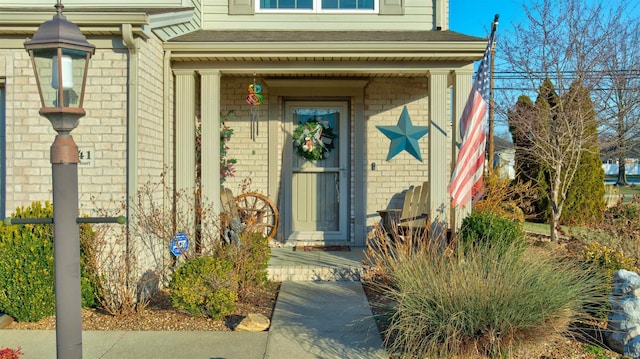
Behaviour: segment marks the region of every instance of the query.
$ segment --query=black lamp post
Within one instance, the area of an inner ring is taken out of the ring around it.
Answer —
[[[67,20],[62,14],[64,7],[59,0],[55,6],[57,13],[52,19],[42,24],[32,38],[23,43],[31,58],[42,106],[39,113],[50,121],[57,134],[51,148],[52,179],[53,183],[55,288],[56,300],[56,342],[57,358],[82,358],[82,331],[80,277],[80,250],[78,218],[78,149],[70,133],[78,125],[79,119],[85,115],[83,104],[86,76],[89,61],[96,48],[87,41],[77,25]]]

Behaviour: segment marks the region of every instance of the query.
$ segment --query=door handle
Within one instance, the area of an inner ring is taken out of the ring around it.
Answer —
[[[337,203],[340,203],[340,188],[339,184],[340,180],[340,176],[339,173],[334,173],[335,182],[337,201]]]

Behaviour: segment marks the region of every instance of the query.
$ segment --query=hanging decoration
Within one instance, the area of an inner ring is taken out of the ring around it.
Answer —
[[[263,103],[262,88],[255,80],[255,73],[252,75],[254,76],[253,83],[248,86],[248,92],[249,94],[246,99],[247,104],[251,105],[250,116],[250,137],[254,142],[259,133],[258,120],[258,107]]]
[[[298,155],[308,160],[313,161],[328,158],[328,153],[335,147],[334,142],[336,136],[328,121],[317,116],[316,118],[298,126],[293,133],[293,141]]]

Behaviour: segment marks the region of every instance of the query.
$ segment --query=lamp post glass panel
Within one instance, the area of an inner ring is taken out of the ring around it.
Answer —
[[[42,92],[42,107],[71,107],[82,108],[82,104],[80,96],[84,79],[85,65],[87,62],[87,53],[78,50],[64,49],[38,49],[33,51],[33,59]]]
[[[42,24],[32,38],[27,40],[24,45],[32,60],[41,103],[40,114],[49,120],[57,134],[51,148],[54,215],[54,252],[56,308],[56,349],[58,358],[82,358],[82,351],[81,295],[80,288],[80,250],[78,218],[78,149],[70,133],[78,125],[79,119],[86,114],[82,107],[89,60],[96,48],[87,41],[77,25],[68,21],[62,14],[63,6],[59,0],[55,7],[57,12],[52,19]]]

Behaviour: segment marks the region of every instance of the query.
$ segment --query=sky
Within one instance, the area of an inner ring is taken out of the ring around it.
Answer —
[[[449,30],[483,38],[488,38],[495,14],[499,14],[498,26],[497,31],[498,39],[500,34],[505,34],[512,29],[511,24],[516,23],[525,18],[522,8],[522,0],[495,0],[489,1],[467,0],[449,0]],[[507,132],[507,126],[496,120],[496,134],[502,137],[508,137]],[[475,64],[478,65],[479,61]]]
[[[450,23],[449,24],[450,30],[473,36],[487,38],[490,31],[491,24],[495,14],[500,14],[497,32],[500,33],[511,28],[511,23],[516,23],[524,18],[521,0],[497,0],[489,1],[467,0],[449,0]]]

